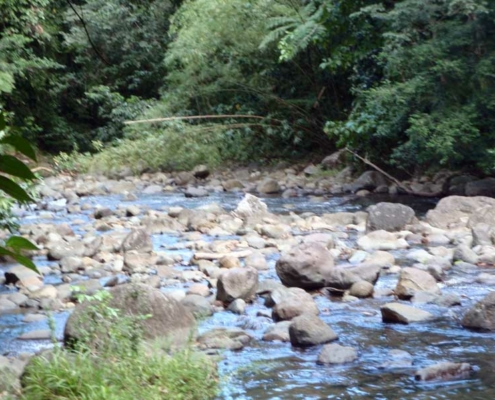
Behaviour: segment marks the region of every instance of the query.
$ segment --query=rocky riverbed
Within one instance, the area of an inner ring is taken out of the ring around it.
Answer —
[[[53,314],[59,339],[63,341],[66,320],[76,306],[73,287],[91,294],[103,288],[118,288],[133,282],[166,293],[166,298],[181,315],[194,315],[198,322],[197,346],[210,353],[224,355],[218,367],[222,377],[222,399],[350,399],[495,398],[495,341],[495,300],[492,291],[495,287],[495,202],[492,198],[449,196],[435,205],[436,199],[419,200],[401,196],[332,196],[320,183],[330,178],[312,177],[308,172],[292,173],[291,168],[265,176],[257,172],[241,172],[236,176],[210,175],[202,168],[178,175],[153,174],[117,179],[63,176],[47,178],[40,189],[41,199],[36,207],[18,212],[22,222],[20,232],[41,247],[34,257],[42,276],[12,263],[2,263],[3,276],[0,296],[0,367],[19,375],[30,354],[50,346],[47,313]],[[186,323],[172,313],[167,327],[180,331]],[[248,190],[259,196],[243,195]],[[410,206],[393,203],[408,202]]]

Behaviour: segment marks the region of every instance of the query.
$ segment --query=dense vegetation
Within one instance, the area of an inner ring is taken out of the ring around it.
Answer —
[[[80,163],[107,168],[128,163],[133,168],[174,169],[189,168],[202,161],[213,165],[228,160],[242,161],[301,156],[318,150],[328,152],[339,146],[349,146],[378,163],[419,172],[441,166],[452,168],[468,167],[477,172],[493,173],[495,158],[495,4],[487,0],[71,0],[5,0],[0,3],[0,104],[28,138],[46,152],[102,152],[94,158],[82,157]],[[132,120],[200,115],[208,118],[125,125],[125,120]],[[66,167],[75,157],[61,156]]]

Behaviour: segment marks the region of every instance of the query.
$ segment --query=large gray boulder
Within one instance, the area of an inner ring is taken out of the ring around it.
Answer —
[[[383,230],[391,232],[401,231],[409,224],[413,222],[415,214],[413,209],[405,205],[392,203],[382,202],[368,208],[368,217],[366,226],[368,231],[372,231]]]
[[[276,264],[276,270],[277,274],[285,286],[298,287],[305,289],[316,289],[324,287],[327,279],[334,268],[334,262],[333,257],[329,251],[319,243],[313,242],[300,244],[282,255]]]
[[[476,197],[450,196],[440,200],[435,209],[428,211],[426,218],[427,222],[431,225],[438,228],[445,229],[462,227],[466,227],[471,215],[480,209],[489,206],[495,206],[495,199],[481,196]]]
[[[461,323],[463,327],[473,329],[495,331],[495,292],[490,292],[487,296],[473,306],[464,316]]]
[[[480,196],[495,197],[495,178],[487,178],[467,183],[465,187],[465,192],[467,196]]]
[[[236,208],[233,213],[233,215],[243,220],[245,220],[251,217],[262,217],[268,215],[268,208],[266,204],[258,198],[250,194],[246,194],[242,200],[241,200]]]
[[[246,267],[242,268],[233,268],[222,273],[218,279],[217,286],[217,300],[227,303],[230,303],[237,299],[242,299],[246,301],[252,301],[255,297],[258,285],[258,271],[251,267]]]
[[[48,255],[47,255],[50,260],[60,260],[63,258],[71,256],[80,257],[85,256],[86,248],[82,242],[74,240],[69,242],[62,240],[58,240],[47,245],[48,249]]]
[[[336,340],[338,336],[326,323],[316,316],[308,314],[304,314],[293,319],[292,323],[289,327],[289,333],[291,344],[298,347],[306,347],[330,342]]]
[[[358,358],[357,352],[354,348],[350,347],[346,347],[335,343],[333,343],[324,345],[318,357],[318,364],[339,364],[350,363]]]
[[[398,283],[395,289],[395,295],[404,300],[408,300],[412,298],[416,292],[421,291],[436,294],[440,294],[440,290],[434,277],[427,272],[416,268],[406,267],[401,270],[401,271]]]
[[[111,297],[108,303],[109,307],[117,309],[122,316],[130,316],[137,317],[150,316],[146,318],[138,319],[144,338],[149,339],[163,338],[174,347],[178,347],[186,345],[190,339],[196,335],[195,320],[190,311],[177,301],[159,290],[143,284],[124,284],[110,290]],[[77,305],[67,321],[64,333],[64,343],[72,345],[85,335],[85,328],[91,320],[92,310],[95,304],[94,302],[84,302]],[[99,324],[105,324],[109,321],[98,321]],[[96,342],[89,344],[98,346]]]

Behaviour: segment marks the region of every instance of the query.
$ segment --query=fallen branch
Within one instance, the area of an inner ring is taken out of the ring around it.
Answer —
[[[361,156],[348,148],[345,148],[345,150],[376,170],[382,174],[391,181],[393,182],[406,193],[410,195],[422,197],[439,197],[443,195],[443,190],[436,192],[432,193],[422,192],[414,192],[410,190],[406,187],[399,181],[395,178],[373,163],[367,159]]]
[[[196,260],[218,260],[222,258],[227,255],[232,256],[239,258],[244,258],[252,254],[252,250],[244,250],[246,251],[241,251],[226,253],[213,253],[199,252],[194,254],[193,259]]]

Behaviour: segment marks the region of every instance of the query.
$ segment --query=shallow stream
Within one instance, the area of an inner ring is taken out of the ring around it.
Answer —
[[[217,327],[240,327],[257,339],[240,351],[227,351],[219,364],[222,386],[220,399],[395,399],[495,399],[495,334],[473,332],[462,328],[457,321],[467,308],[494,288],[485,285],[473,284],[474,276],[453,268],[442,288],[443,293],[453,292],[462,296],[462,306],[449,308],[430,305],[420,307],[437,316],[433,322],[406,325],[383,324],[379,310],[380,305],[391,301],[389,297],[344,303],[338,298],[316,296],[322,319],[339,335],[339,344],[357,348],[359,355],[358,360],[348,365],[336,366],[317,366],[316,361],[321,345],[303,350],[292,348],[290,343],[264,342],[260,339],[272,320],[257,314],[269,313],[261,298],[247,307],[246,315],[241,316],[228,312],[219,312],[200,323],[201,332]],[[317,214],[347,211],[359,211],[376,202],[392,200],[387,197],[356,198],[352,197],[336,197],[314,203],[307,198],[286,199],[270,198],[264,199],[272,213],[311,212]],[[24,352],[33,352],[50,345],[49,341],[22,341],[15,339],[23,332],[47,328],[47,322],[22,323],[23,314],[0,314],[0,354],[16,354]],[[440,361],[468,362],[476,367],[476,372],[466,380],[430,385],[416,383],[413,378],[415,369]],[[185,199],[181,193],[168,195],[140,196],[134,203],[144,208],[160,209],[178,205],[189,208],[216,202],[228,210],[234,209],[241,197],[234,194],[215,194],[207,198]],[[72,223],[77,220],[89,221],[89,211],[78,214],[68,214],[64,210],[49,214],[45,211],[28,210],[22,214],[22,223],[48,222],[53,223]],[[413,368],[397,370],[384,370],[379,367],[387,358],[387,352],[392,349],[406,350],[414,357]],[[435,205],[435,201],[401,196],[391,199],[411,205],[419,217]],[[120,204],[120,196],[84,197],[83,202],[115,208]],[[154,235],[156,249],[176,242],[181,239],[173,235]],[[397,275],[386,275],[379,278],[376,288],[394,288],[397,281]],[[54,313],[57,329],[57,337],[61,337],[68,312]],[[276,255],[269,259],[270,271],[260,272],[260,279],[277,279],[274,270]],[[44,283],[59,284],[60,277],[47,275]],[[178,252],[186,259],[192,255],[187,249]],[[41,258],[36,260],[39,266],[48,265],[49,261]],[[8,287],[0,286],[0,293],[8,291]],[[401,252],[393,254],[400,260]],[[0,269],[5,270],[10,266],[3,265]],[[481,272],[495,273],[492,269]]]

